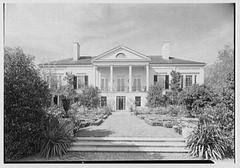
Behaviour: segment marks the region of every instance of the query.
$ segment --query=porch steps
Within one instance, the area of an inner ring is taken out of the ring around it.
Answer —
[[[185,140],[181,138],[154,138],[124,137],[78,137],[69,150],[69,151],[96,152],[146,152],[179,153],[186,153],[189,151],[184,147],[186,147]]]

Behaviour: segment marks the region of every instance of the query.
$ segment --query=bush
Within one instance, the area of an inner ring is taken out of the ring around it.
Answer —
[[[70,105],[71,99],[67,98],[62,98],[62,102],[63,108],[65,112],[65,113],[64,117],[67,118],[69,117],[68,110],[70,109]]]
[[[216,96],[210,88],[205,86],[206,85],[193,85],[193,86],[186,88],[179,94],[179,103],[186,106],[186,109],[189,110],[190,115],[194,115],[196,116],[201,114],[202,113],[202,109],[207,106],[215,106],[217,101]]]
[[[67,153],[67,150],[70,146],[73,140],[68,133],[65,128],[69,123],[67,122],[61,125],[60,124],[57,118],[56,118],[51,115],[44,121],[43,125],[44,125],[43,131],[43,135],[41,138],[39,146],[41,146],[40,155],[43,157],[48,158],[56,156],[62,156]]]
[[[152,85],[149,89],[149,91],[147,93],[147,103],[149,107],[155,107],[166,106],[168,104],[169,100],[169,98],[165,95],[162,94],[163,90],[162,86],[158,84],[154,85]]]
[[[187,141],[187,145],[190,149],[190,153],[192,156],[196,156],[205,159],[222,159],[228,156],[229,156],[229,151],[231,151],[231,141],[227,135],[223,133],[219,127],[215,125],[202,125],[204,126],[199,126],[198,129],[194,130],[192,134],[188,137]]]
[[[79,96],[80,105],[84,105],[82,106],[89,108],[87,109],[92,108],[97,108],[99,105],[100,99],[99,94],[100,92],[98,88],[97,87],[93,87],[91,86],[89,87],[85,87],[82,91],[82,92]]]
[[[5,159],[8,160],[18,159],[35,153],[40,150],[35,146],[38,142],[38,138],[42,133],[40,120],[44,117],[46,113],[44,109],[50,105],[51,99],[47,83],[40,78],[40,74],[36,69],[33,62],[33,58],[24,54],[20,48],[14,49],[9,48],[5,48],[4,57],[4,145]]]

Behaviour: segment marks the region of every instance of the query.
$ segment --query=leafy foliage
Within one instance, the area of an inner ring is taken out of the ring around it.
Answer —
[[[176,104],[174,105],[178,104],[178,97],[179,93],[182,89],[180,85],[180,81],[181,75],[179,72],[173,71],[172,70],[171,75],[172,77],[170,87],[171,87],[171,91],[168,95],[171,99],[171,104]]]
[[[10,48],[5,48],[4,59],[4,129],[5,155],[7,160],[11,159],[17,159],[34,153],[38,151],[38,148],[35,147],[38,142],[38,138],[41,134],[42,131],[40,127],[41,125],[40,121],[45,115],[44,107],[45,108],[50,105],[50,95],[47,83],[40,78],[40,74],[35,68],[32,57],[25,55],[21,48],[12,49]]]
[[[208,105],[213,106],[215,105],[217,100],[216,97],[216,96],[212,90],[208,87],[204,85],[193,85],[193,86],[186,88],[179,94],[179,103],[185,105],[187,109],[188,110],[193,112],[189,115],[199,115],[202,113],[202,109]]]
[[[40,155],[43,157],[48,158],[56,156],[62,156],[67,153],[67,150],[70,146],[73,140],[66,130],[65,127],[70,123],[66,122],[61,125],[58,120],[58,119],[54,117],[51,115],[49,115],[46,120],[44,120],[43,136],[42,136],[40,141],[38,141],[42,144],[38,144],[41,146]]]
[[[163,95],[163,89],[161,85],[158,84],[150,86],[149,91],[147,93],[147,98],[148,106],[151,107],[155,107],[166,106],[168,104],[169,100],[169,98],[165,95]]]
[[[79,94],[78,100],[80,101],[80,105],[83,105],[84,107],[91,108],[97,108],[99,105],[100,99],[99,95],[100,91],[97,87],[89,86],[90,87],[86,87],[83,89],[81,94]]]
[[[218,60],[215,64],[207,66],[205,69],[205,78],[204,80],[206,85],[213,88],[213,89],[217,91],[217,92],[222,90],[226,85],[226,79],[228,75],[229,74],[234,72],[234,50],[232,46],[233,45],[227,44],[218,54]]]
[[[216,159],[222,159],[226,157],[231,149],[231,141],[225,133],[216,125],[205,124],[201,126],[200,126],[190,135],[189,136],[187,141],[187,145],[190,149],[190,153],[191,155],[200,157],[204,159],[211,159],[209,158]]]

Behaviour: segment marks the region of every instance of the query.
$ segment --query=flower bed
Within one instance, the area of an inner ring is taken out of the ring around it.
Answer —
[[[178,106],[168,106],[170,107],[150,108],[143,108],[135,110],[133,114],[137,116],[138,118],[142,119],[148,124],[152,126],[160,126],[168,128],[173,128],[177,133],[181,134],[185,138],[190,135],[191,132],[196,128],[198,123],[198,119],[196,118],[187,118],[186,119],[187,113],[182,107]]]
[[[75,104],[73,104],[68,112],[70,117],[69,120],[71,120],[74,126],[73,127],[73,134],[77,132],[79,129],[90,126],[95,125],[100,125],[110,114],[111,116],[111,109],[107,107],[103,108],[93,109],[89,110],[79,106],[76,102]],[[62,107],[57,106],[53,106],[48,109],[48,113],[50,113],[57,117],[62,124],[63,122],[64,121],[65,121],[63,117],[64,113],[65,113]]]

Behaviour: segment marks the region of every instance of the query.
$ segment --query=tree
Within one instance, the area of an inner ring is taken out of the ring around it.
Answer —
[[[172,77],[170,87],[171,87],[171,91],[169,97],[171,97],[172,104],[177,104],[178,102],[178,95],[181,90],[182,90],[180,81],[181,79],[181,74],[179,72],[173,71],[172,70],[171,75]]]
[[[222,89],[227,85],[226,81],[228,74],[233,73],[234,71],[234,52],[233,47],[229,44],[228,44],[224,46],[224,49],[220,50],[218,54],[218,60],[212,65],[207,66],[205,69],[205,84],[210,87],[211,87],[218,92],[223,90]]]
[[[42,132],[41,127],[41,118],[44,118],[46,113],[44,109],[50,105],[51,98],[47,83],[41,79],[39,71],[37,71],[35,66],[33,62],[33,58],[25,54],[22,49],[18,48],[14,49],[10,48],[5,48],[4,55],[4,140],[5,144],[4,148],[6,159],[16,159],[37,152],[36,144],[38,143],[38,139],[41,135]]]
[[[193,85],[193,86],[186,88],[182,91],[180,92],[179,97],[179,103],[185,105],[187,110],[189,111],[189,115],[192,116],[194,113],[195,117],[197,115],[201,115],[203,109],[207,106],[212,106],[216,105],[217,100],[218,102],[216,95],[212,90],[212,89],[204,85]]]

